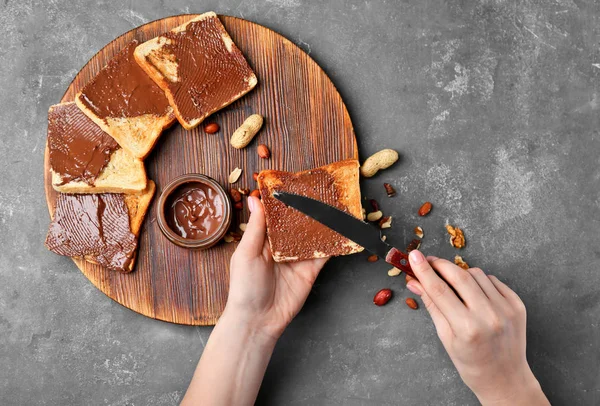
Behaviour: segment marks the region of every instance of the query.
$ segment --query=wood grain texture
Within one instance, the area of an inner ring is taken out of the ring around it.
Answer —
[[[207,251],[192,251],[174,245],[163,236],[156,221],[156,198],[166,184],[175,177],[188,173],[202,173],[212,177],[228,189],[227,176],[237,166],[245,170],[235,186],[256,189],[251,173],[266,169],[299,171],[358,156],[355,134],[345,105],[330,79],[312,59],[293,43],[269,29],[239,18],[220,16],[231,37],[249,61],[259,80],[258,86],[246,96],[208,118],[205,123],[216,121],[222,129],[215,135],[204,134],[203,125],[188,132],[177,124],[163,134],[145,163],[149,178],[157,183],[157,194],[145,220],[139,239],[139,249],[135,271],[129,274],[120,274],[83,261],[74,260],[78,267],[92,283],[108,296],[124,306],[149,317],[175,323],[194,325],[215,325],[227,301],[229,277],[229,260],[237,244],[222,243]],[[129,31],[108,44],[87,63],[73,80],[60,102],[72,101],[76,93],[120,50],[131,40],[146,41],[195,17],[195,15],[181,15],[158,20]],[[229,146],[230,135],[253,112],[265,116],[265,125],[254,141],[242,151]],[[49,211],[53,214],[56,192],[52,189],[47,148],[45,158],[45,188]],[[272,157],[267,160],[257,158],[256,147],[260,142],[270,146]],[[232,228],[247,220],[247,207],[235,213]]]

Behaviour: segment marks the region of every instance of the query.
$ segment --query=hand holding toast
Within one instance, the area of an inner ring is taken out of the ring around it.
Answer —
[[[407,286],[413,293],[420,295],[433,320],[439,337],[463,380],[476,395],[482,404],[505,405],[550,405],[526,361],[526,311],[523,303],[516,293],[494,276],[487,276],[481,269],[475,268],[464,270],[449,261],[433,257],[426,258],[416,249],[409,257],[412,268],[419,280],[409,278]]]
[[[233,313],[247,321],[259,326],[267,334],[277,339],[302,307],[317,277],[327,258],[312,259],[303,261],[287,263],[278,263],[274,262],[266,236],[265,216],[263,206],[259,198],[249,197],[248,202],[251,214],[245,233],[231,260],[230,289],[228,301],[225,313]]]

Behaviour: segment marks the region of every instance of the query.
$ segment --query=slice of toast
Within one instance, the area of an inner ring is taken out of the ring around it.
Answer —
[[[181,125],[188,130],[197,126],[208,116],[238,99],[255,87],[257,83],[256,76],[214,12],[209,12],[199,16],[176,28],[138,46],[134,53],[135,60],[164,91]]]
[[[80,109],[104,131],[113,137],[119,144],[123,148],[136,158],[143,159],[149,154],[164,129],[169,127],[176,119],[172,108],[162,89],[141,69],[134,59],[133,53],[139,42],[134,40],[112,58],[108,63],[75,97],[75,102]]]
[[[56,203],[55,210],[45,243],[47,248],[55,253],[85,260],[121,272],[129,272],[133,270],[135,261],[138,238],[142,223],[155,191],[155,182],[149,181],[146,189],[138,194],[113,194],[79,195],[59,194]]]
[[[148,180],[146,189],[139,193],[131,194],[123,194],[124,200],[128,210],[130,222],[130,229],[137,239],[138,239],[145,216],[155,193],[156,188],[155,184],[152,180]],[[127,273],[133,271],[137,254],[137,249],[133,255],[126,268],[118,271]],[[85,256],[85,260],[92,263],[98,263],[93,256]]]
[[[297,173],[269,170],[261,171],[257,179],[265,212],[268,237],[273,257],[276,262],[286,262],[351,254],[362,251],[362,247],[300,212],[286,205],[272,196],[274,191],[288,192],[313,198],[321,201],[362,219],[362,210],[359,180],[359,161],[352,159],[337,162],[318,168]]]
[[[106,133],[82,112],[73,102],[50,106],[48,121],[48,145],[53,189],[63,193],[133,193],[142,191],[146,188],[147,180],[143,162],[129,154],[126,150],[120,148],[113,138]]]

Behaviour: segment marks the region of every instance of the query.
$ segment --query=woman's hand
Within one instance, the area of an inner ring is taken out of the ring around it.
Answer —
[[[225,313],[253,324],[270,336],[277,339],[302,307],[319,273],[327,259],[317,259],[291,263],[274,263],[266,235],[266,226],[263,206],[259,199],[249,196],[248,203],[251,214],[245,233],[231,260],[230,291]]]
[[[525,306],[516,293],[493,276],[487,276],[481,269],[473,268],[465,271],[449,261],[433,257],[426,258],[417,250],[410,252],[409,259],[418,281],[410,277],[407,286],[413,293],[420,295],[433,320],[439,337],[463,380],[484,405],[550,405],[526,361],[526,313]]]

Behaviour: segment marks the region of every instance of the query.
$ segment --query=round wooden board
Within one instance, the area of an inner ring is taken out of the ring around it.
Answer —
[[[156,221],[155,209],[156,197],[171,179],[186,173],[205,173],[228,189],[227,176],[236,166],[245,170],[235,187],[257,188],[251,173],[266,169],[301,171],[344,159],[358,157],[355,135],[346,107],[330,79],[308,55],[287,39],[267,28],[239,18],[220,16],[225,27],[258,76],[258,86],[244,97],[208,118],[206,122],[217,122],[222,129],[215,135],[204,134],[202,125],[188,132],[177,123],[163,134],[145,163],[148,177],[157,183],[157,193],[141,230],[136,266],[132,273],[121,274],[81,260],[73,260],[90,281],[108,296],[124,306],[149,317],[175,323],[194,325],[214,325],[225,307],[228,291],[230,258],[236,247],[235,243],[222,243],[207,251],[186,250],[171,243],[163,236]],[[181,15],[154,21],[127,32],[107,45],[84,66],[70,85],[61,102],[73,101],[75,95],[114,55],[133,39],[143,42],[190,20],[196,15]],[[229,136],[251,113],[261,113],[265,118],[265,125],[255,140],[242,151],[229,146]],[[52,188],[47,152],[45,158],[45,184],[47,203],[52,216],[57,193]],[[259,142],[270,146],[273,155],[267,160],[259,159],[255,150]],[[248,218],[246,206],[243,211],[234,213],[234,227]]]

